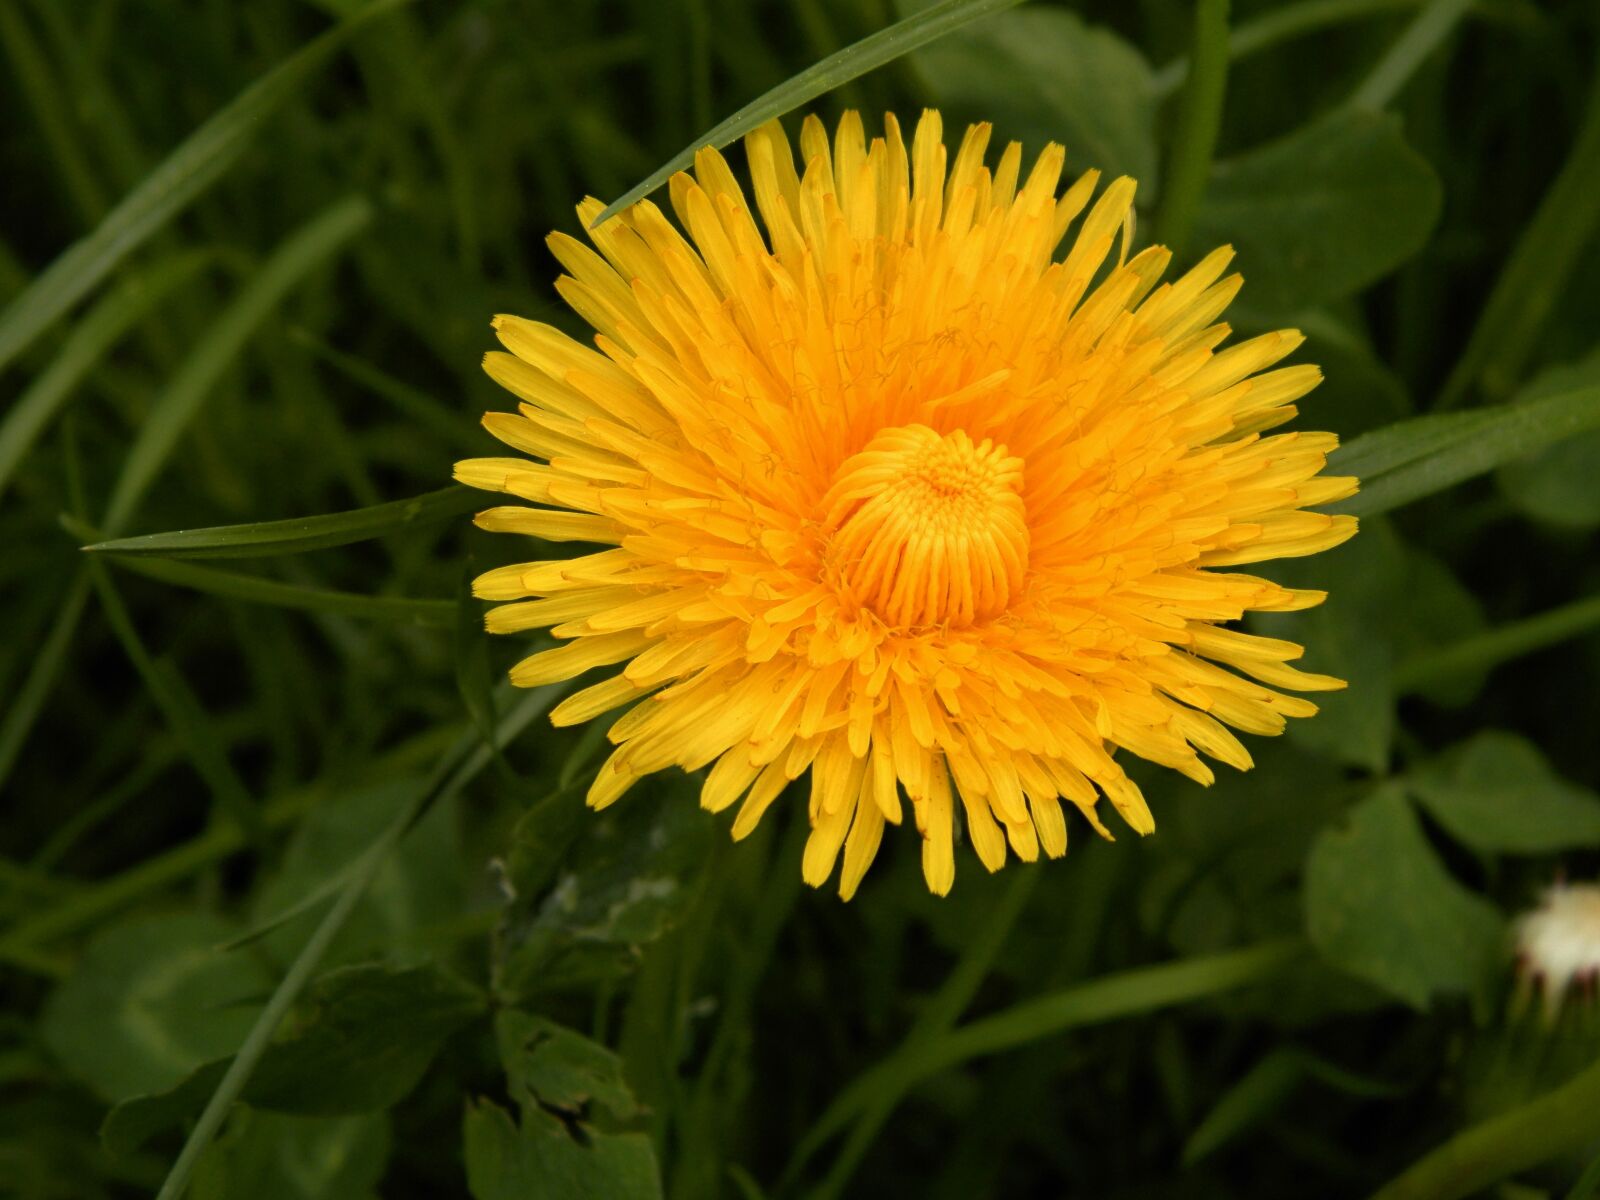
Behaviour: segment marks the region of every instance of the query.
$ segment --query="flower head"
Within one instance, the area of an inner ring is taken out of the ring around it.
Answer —
[[[1519,917],[1514,925],[1518,976],[1518,994],[1524,1000],[1532,991],[1542,994],[1545,1017],[1554,1019],[1570,991],[1581,991],[1593,998],[1600,975],[1600,885],[1557,883],[1546,890],[1537,907]]]
[[[953,883],[957,809],[985,867],[1065,852],[1064,798],[1109,838],[1096,807],[1102,794],[1137,832],[1154,828],[1143,796],[1115,758],[1118,748],[1211,782],[1202,754],[1244,769],[1252,760],[1230,728],[1271,735],[1315,706],[1277,691],[1340,688],[1341,681],[1292,669],[1299,646],[1224,627],[1248,611],[1303,609],[1323,597],[1220,568],[1328,549],[1354,533],[1354,518],[1305,511],[1353,493],[1355,479],[1320,477],[1332,434],[1262,432],[1287,421],[1321,375],[1309,364],[1263,371],[1300,345],[1298,332],[1276,332],[1219,350],[1230,330],[1217,319],[1241,285],[1224,248],[1164,285],[1170,252],[1157,246],[1128,257],[1135,183],[1122,177],[1098,194],[1093,170],[1060,190],[1064,151],[1048,145],[1024,178],[1017,143],[986,167],[987,125],[971,127],[949,165],[938,113],[925,112],[908,148],[892,115],[870,145],[854,112],[830,140],[815,117],[804,122],[799,167],[775,121],[745,139],[756,213],[721,155],[706,149],[669,190],[686,238],[652,203],[641,203],[592,231],[597,253],[559,233],[549,243],[567,271],[557,290],[597,331],[593,350],[542,324],[501,316],[487,372],[522,400],[519,414],[489,413],[488,430],[525,456],[461,462],[459,480],[530,501],[481,513],[482,528],[609,546],[595,554],[502,567],[476,581],[493,631],[549,626],[563,644],[519,662],[511,679],[532,687],[611,665],[621,669],[561,702],[552,719],[570,725],[634,702],[609,731],[616,748],[588,793],[595,808],[614,802],[637,778],[673,765],[707,771],[701,802],[715,812],[742,800],[732,833],[744,837],[790,781],[811,772],[805,880],[820,886],[844,849],[840,893],[849,898],[908,798],[930,888],[943,895]],[[587,226],[602,208],[591,199],[577,209]]]

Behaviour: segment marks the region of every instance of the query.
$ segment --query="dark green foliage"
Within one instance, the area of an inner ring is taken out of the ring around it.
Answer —
[[[0,0],[0,997],[0,1198],[252,1200],[890,1196],[1321,1197],[1495,1194],[1531,1199],[1592,1192],[1600,1085],[1594,1000],[1576,997],[1550,1027],[1517,1006],[1508,930],[1554,879],[1600,872],[1600,241],[1600,20],[1591,1],[1234,0],[1216,153],[1185,143],[1193,4],[977,0],[487,0],[368,5],[358,0]],[[537,639],[487,639],[466,579],[500,563],[573,552],[478,535],[464,515],[491,502],[448,485],[455,457],[501,453],[477,419],[511,403],[478,369],[496,311],[583,329],[556,297],[546,232],[576,232],[579,198],[617,199],[726,119],[726,135],[805,98],[823,117],[942,105],[950,140],[967,120],[993,120],[996,141],[1064,142],[1069,166],[1139,177],[1137,247],[1162,223],[1190,229],[1174,268],[1229,242],[1247,282],[1229,317],[1242,336],[1293,325],[1327,377],[1294,426],[1340,433],[1333,469],[1360,474],[1362,534],[1337,552],[1262,568],[1288,585],[1329,590],[1325,606],[1251,624],[1306,645],[1305,668],[1350,680],[1281,739],[1245,738],[1257,766],[1204,788],[1134,763],[1158,832],[1105,845],[1077,822],[1067,860],[989,877],[964,846],[949,899],[926,894],[914,830],[896,829],[852,905],[800,885],[803,784],[737,847],[680,771],[642,782],[602,815],[583,806],[607,724],[558,731],[543,717],[560,690],[515,696],[498,681]]]

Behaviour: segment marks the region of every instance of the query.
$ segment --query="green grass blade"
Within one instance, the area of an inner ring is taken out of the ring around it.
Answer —
[[[0,725],[0,788],[3,786],[27,742],[28,735],[53,685],[68,652],[72,648],[74,635],[88,598],[90,583],[87,572],[80,570],[65,594],[50,633],[38,650],[26,679],[16,693],[7,699],[4,720]]]
[[[216,1133],[269,1045],[283,1019],[395,845],[417,817],[436,799],[446,798],[475,778],[491,760],[495,748],[504,746],[553,702],[565,688],[554,684],[531,692],[507,713],[493,742],[485,746],[474,731],[465,736],[446,754],[430,780],[410,797],[351,869],[348,881],[269,999],[194,1127],[161,1187],[156,1200],[177,1200],[184,1194],[197,1161]]]
[[[1121,972],[1020,1003],[957,1029],[915,1067],[918,1080],[974,1058],[1021,1046],[1072,1028],[1123,1018],[1236,990],[1272,979],[1306,953],[1303,943],[1293,938]]]
[[[44,141],[55,160],[65,192],[87,225],[98,221],[106,208],[106,199],[92,165],[72,126],[73,109],[43,53],[28,27],[19,4],[0,5],[0,42],[12,64],[13,78],[26,97]]]
[[[110,625],[179,743],[183,746],[196,773],[202,777],[216,804],[242,829],[258,838],[266,833],[258,805],[235,770],[201,703],[171,663],[153,658],[138,632],[103,563],[90,563],[90,575]]]
[[[0,495],[34,443],[69,400],[85,376],[96,366],[109,349],[170,292],[192,277],[212,257],[208,252],[198,251],[177,256],[126,282],[99,302],[75,327],[48,368],[28,388],[0,423]]]
[[[1397,693],[1410,693],[1458,674],[1493,667],[1600,628],[1600,596],[1591,596],[1435,649],[1425,651],[1398,664],[1393,673],[1393,683]]]
[[[457,605],[452,600],[378,596],[296,585],[239,572],[196,566],[178,561],[129,559],[117,561],[131,571],[163,582],[230,599],[332,615],[405,622],[434,626],[448,626],[454,619]]]
[[[196,130],[116,206],[92,232],[64,252],[0,314],[0,371],[133,251],[211,185],[235,162],[266,119],[299,90],[306,78],[352,34],[373,19],[397,8],[404,0],[380,0],[321,35],[250,86]]]
[[[423,524],[464,514],[484,505],[482,494],[458,484],[419,496],[345,511],[309,517],[166,532],[92,543],[83,547],[85,551],[119,556],[177,559],[240,559],[292,554],[345,545],[389,535]]]
[[[1595,201],[1600,188],[1600,72],[1596,72],[1583,121],[1567,160],[1544,196],[1497,279],[1463,351],[1436,404],[1440,410],[1457,406],[1478,382],[1489,399],[1499,399],[1514,388],[1572,274],[1583,260],[1582,251],[1600,226],[1600,204]]]
[[[104,880],[98,881],[51,907],[0,931],[0,962],[20,961],[42,944],[88,928],[110,915],[126,910],[140,900],[182,882],[247,846],[246,834],[234,826],[218,825],[191,839]],[[461,725],[430,728],[364,766],[363,779],[388,778],[420,771],[462,733]],[[315,805],[327,801],[328,782],[324,779],[286,792],[263,805],[263,821],[271,831],[291,825]]]
[[[1280,1108],[1303,1078],[1304,1068],[1299,1056],[1292,1049],[1280,1048],[1270,1052],[1226,1091],[1185,1142],[1180,1161],[1187,1167],[1199,1162],[1269,1116]]]
[[[679,171],[691,165],[696,151],[707,146],[721,149],[767,121],[792,110],[826,92],[921,47],[977,19],[1014,7],[1024,0],[942,0],[923,11],[887,27],[823,59],[749,103],[689,145],[643,181],[606,207],[592,223],[595,227],[656,189]]]
[[[1036,868],[1018,868],[1016,877],[990,913],[985,924],[967,946],[952,973],[920,1015],[892,1060],[915,1063],[931,1046],[946,1037],[983,982],[1039,881],[1040,871]],[[855,1169],[904,1096],[903,1073],[875,1076],[875,1086],[851,1123],[850,1135],[831,1163],[822,1184],[811,1193],[812,1200],[834,1200],[843,1194]],[[814,1146],[825,1136],[806,1139]],[[804,1161],[797,1157],[795,1170]]]
[[[1423,1157],[1372,1195],[1372,1200],[1457,1200],[1480,1193],[1499,1181],[1594,1141],[1595,1113],[1600,1106],[1600,1062],[1596,1062],[1557,1087],[1524,1104],[1498,1114],[1459,1133]]]
[[[207,397],[250,337],[292,287],[365,226],[373,214],[370,202],[357,194],[334,203],[286,238],[198,341],[147,418],[127,456],[109,503],[105,524],[109,531],[118,531],[130,517]]]
[[[1271,978],[1306,951],[1302,942],[1289,940],[1115,973],[1036,998],[959,1027],[912,1056],[893,1055],[865,1071],[838,1097],[807,1135],[803,1145],[820,1144],[845,1129],[884,1092],[903,1095],[918,1082],[964,1061],[1018,1047],[1074,1028],[1143,1013],[1220,994]]]
[[[1459,414],[1434,414],[1401,422],[1359,437],[1330,456],[1329,471],[1335,474],[1353,474],[1361,478],[1361,491],[1332,509],[1362,516],[1377,515],[1449,487],[1573,435],[1600,427],[1600,385],[1573,388],[1530,402]]]
[[[1448,37],[1466,13],[1471,0],[1429,0],[1429,2],[1394,43],[1351,97],[1352,106],[1380,112],[1389,106],[1424,62]]]
[[[1303,0],[1270,9],[1236,27],[1227,41],[1230,62],[1238,62],[1284,41],[1306,36],[1342,24],[1417,8],[1423,0]],[[1163,98],[1177,91],[1185,82],[1191,67],[1187,56],[1175,59],[1155,72],[1153,81],[1156,95]]]
[[[460,447],[471,453],[481,453],[485,436],[476,423],[462,421],[460,416],[426,393],[403,382],[365,360],[338,350],[303,328],[289,330],[289,337],[342,375],[387,401],[403,414],[446,442]]]

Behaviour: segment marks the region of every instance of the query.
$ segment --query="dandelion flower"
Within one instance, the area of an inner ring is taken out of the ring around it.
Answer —
[[[488,413],[488,431],[524,456],[462,461],[457,479],[533,503],[491,508],[476,519],[484,529],[608,547],[579,557],[506,566],[476,580],[493,632],[547,627],[561,643],[513,667],[512,682],[533,687],[616,666],[552,710],[556,724],[579,723],[631,703],[608,733],[616,747],[588,793],[600,809],[652,771],[707,768],[701,803],[714,812],[740,802],[732,835],[745,837],[790,782],[810,772],[805,881],[821,886],[843,850],[840,893],[848,899],[908,801],[929,888],[944,895],[954,882],[957,816],[985,868],[1066,851],[1063,798],[1108,838],[1097,804],[1102,795],[1134,831],[1152,831],[1151,811],[1116,756],[1119,749],[1211,782],[1202,754],[1243,770],[1252,760],[1232,730],[1271,735],[1316,706],[1278,691],[1340,688],[1341,681],[1291,668],[1300,646],[1227,627],[1247,612],[1301,610],[1324,598],[1224,568],[1329,549],[1354,533],[1354,518],[1307,511],[1353,493],[1356,480],[1318,476],[1337,440],[1330,433],[1274,433],[1321,376],[1310,364],[1266,370],[1301,344],[1297,331],[1274,332],[1221,350],[1230,329],[1217,320],[1241,285],[1220,248],[1173,282],[1160,283],[1171,253],[1155,246],[1129,257],[1135,182],[1121,177],[1099,192],[1093,170],[1061,189],[1064,150],[1048,145],[1024,178],[1019,144],[985,166],[989,126],[972,126],[949,164],[938,113],[928,111],[908,147],[892,115],[869,145],[859,116],[846,113],[831,140],[815,117],[803,124],[799,165],[776,121],[746,138],[753,207],[723,157],[708,148],[669,187],[680,228],[646,201],[592,231],[596,250],[556,233],[560,295],[597,331],[592,350],[546,325],[503,315],[486,371],[522,401],[519,413]],[[577,209],[587,227],[602,209],[592,198]]]
[[[1519,996],[1524,1003],[1530,992],[1541,992],[1546,1019],[1554,1019],[1570,991],[1580,991],[1593,998],[1600,975],[1600,885],[1558,883],[1547,889],[1537,907],[1519,917],[1515,924],[1515,938]]]

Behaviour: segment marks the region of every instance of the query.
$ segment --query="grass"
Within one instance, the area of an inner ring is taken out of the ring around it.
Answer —
[[[1552,879],[1593,877],[1600,849],[1553,805],[1600,806],[1600,565],[1593,512],[1600,249],[1587,185],[1598,163],[1600,26],[1580,0],[1082,4],[891,0],[362,3],[352,0],[119,4],[14,0],[0,14],[0,477],[0,995],[0,1196],[24,1199],[669,1195],[673,1199],[871,1195],[1462,1195],[1507,1181],[1531,1198],[1593,1191],[1593,1000],[1576,1000],[1550,1028],[1511,1016],[1504,929]],[[464,520],[478,502],[448,482],[456,456],[497,453],[477,419],[507,401],[478,368],[499,311],[583,331],[555,294],[547,231],[579,234],[578,199],[634,199],[693,154],[773,115],[923,107],[1037,136],[1160,167],[1141,187],[1139,238],[1166,237],[1192,262],[1214,231],[1242,246],[1241,334],[1300,324],[1328,378],[1297,423],[1343,435],[1366,531],[1347,548],[1279,572],[1333,598],[1281,627],[1353,688],[1284,739],[1252,739],[1256,770],[1200,788],[1148,775],[1158,833],[1103,845],[1077,825],[1067,861],[985,877],[965,846],[951,898],[926,895],[913,839],[895,838],[851,905],[798,883],[803,796],[738,846],[693,803],[699,780],[668,772],[599,817],[581,808],[604,729],[554,729],[537,716],[554,695],[513,696],[499,682],[526,644],[485,637],[464,580],[518,553]],[[401,1095],[332,1110],[297,1048],[345,1020],[403,1046],[423,994],[399,990],[359,1013],[337,1009],[339,970],[378,962],[401,987],[466,997]],[[1490,729],[1526,738],[1548,787],[1484,772],[1471,847],[1406,789]],[[1290,165],[1281,196],[1236,187],[1264,153]],[[557,1023],[543,1052],[508,1043],[509,1015]],[[1006,29],[1022,29],[1053,72],[1025,66]],[[1270,282],[1271,310],[1252,307],[1251,276]]]

